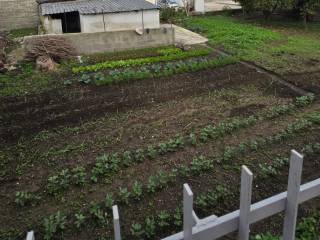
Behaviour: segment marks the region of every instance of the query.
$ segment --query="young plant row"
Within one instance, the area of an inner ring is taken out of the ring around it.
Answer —
[[[96,72],[100,70],[107,69],[117,68],[130,67],[145,65],[149,65],[154,63],[161,62],[179,60],[194,57],[206,56],[212,51],[207,48],[202,48],[200,49],[193,49],[189,51],[183,51],[180,49],[174,49],[158,52],[162,55],[158,56],[150,57],[124,60],[110,61],[85,66],[73,67],[72,70],[73,73]]]
[[[92,77],[89,75],[82,75],[78,82],[90,83],[92,80],[97,86],[104,85],[109,85],[122,82],[126,82],[130,80],[137,80],[149,78],[156,78],[172,76],[173,75],[188,72],[194,72],[207,69],[230,64],[237,62],[237,59],[233,57],[220,57],[214,59],[204,58],[200,58],[190,59],[183,61],[169,62],[161,64],[159,63],[146,66],[143,66],[139,68],[127,68],[121,69],[111,70],[106,74],[102,73],[102,72],[94,74]]]
[[[277,158],[273,159],[271,163],[262,163],[258,165],[260,172],[262,178],[267,178],[271,176],[275,176],[280,174],[279,170],[280,170],[285,166],[287,166],[289,162],[289,158],[287,157],[275,157]],[[301,152],[305,155],[309,156],[315,154],[320,154],[320,143],[312,143],[314,144],[309,144],[305,145]]]
[[[302,219],[298,224],[296,230],[296,234],[295,239],[298,240],[318,240],[320,235],[320,212],[314,212],[311,217],[302,218]],[[283,239],[279,236],[275,236],[269,232],[265,234],[258,234],[253,237],[252,240],[278,240]]]
[[[85,224],[86,220],[93,220],[97,225],[104,226],[108,223],[110,208],[115,204],[126,205],[133,201],[138,201],[142,198],[143,190],[149,193],[154,193],[156,190],[164,188],[178,176],[182,177],[193,176],[197,176],[206,171],[212,169],[213,163],[219,161],[213,160],[209,160],[203,157],[194,158],[189,166],[185,165],[181,165],[167,173],[160,171],[155,175],[150,177],[147,185],[144,187],[136,181],[130,191],[126,188],[119,188],[118,200],[114,199],[112,194],[107,194],[104,202],[99,204],[95,202],[91,202],[87,215],[83,212],[79,212],[74,215],[74,225],[79,229]],[[167,211],[162,211],[155,215],[146,218],[144,224],[133,223],[130,230],[132,237],[139,239],[152,239],[156,233],[159,233],[174,223],[174,226],[181,227],[182,219],[181,208],[177,208],[174,214],[170,215]],[[195,208],[201,211],[206,212],[218,203],[233,194],[222,186],[218,186],[214,191],[199,195],[195,200]],[[62,217],[60,211],[56,214],[52,215],[44,221],[44,226],[45,236],[52,236],[57,232],[63,230],[66,223],[66,216]],[[302,119],[291,125],[272,137],[276,143],[280,135],[283,141],[288,137],[293,137],[293,134],[304,128],[301,126],[310,126],[309,124],[305,125]],[[320,143],[306,145],[301,152],[307,154],[313,154],[320,153]],[[288,158],[275,158],[270,166],[278,171],[288,163]],[[266,172],[264,168],[259,163],[258,174],[259,177],[265,178],[266,174],[271,175],[277,174],[273,171]],[[320,113],[308,115],[307,119],[314,123],[319,124]],[[250,146],[250,144],[239,144],[240,150],[246,145]],[[257,150],[254,143],[251,150]],[[248,143],[255,142],[260,141],[248,141]],[[292,134],[286,135],[289,131]]]
[[[156,146],[148,146],[147,149],[139,149],[131,151],[126,151],[122,154],[103,155],[97,158],[94,167],[92,168],[90,178],[92,182],[97,182],[99,178],[109,176],[116,173],[121,169],[137,164],[141,163],[147,159],[154,159],[158,156],[164,155],[178,150],[189,144],[194,146],[205,143],[209,140],[214,140],[241,129],[251,126],[260,120],[274,118],[291,112],[298,108],[303,107],[311,103],[314,97],[310,95],[296,98],[294,102],[287,105],[278,106],[265,110],[258,114],[241,119],[236,118],[228,122],[223,122],[215,126],[209,125],[203,128],[197,133],[192,133],[188,136],[183,137],[179,134],[166,142],[161,143]],[[67,169],[63,170],[56,175],[52,176],[48,179],[47,190],[50,195],[57,195],[68,189],[71,184],[78,186],[83,186],[87,181],[85,169],[79,166],[71,170]],[[16,203],[21,206],[30,203],[34,204],[36,202],[34,198],[40,199],[38,198],[40,197],[32,193],[24,192],[17,192],[17,195],[22,194],[27,195],[20,199],[25,199],[25,203]],[[230,149],[226,149],[224,158],[232,158],[232,154]]]
[[[150,232],[150,219],[159,219],[158,215],[163,214],[164,210],[154,216],[150,216],[145,219],[144,224],[136,223],[132,223],[130,231],[130,239],[153,239],[156,233],[160,233],[167,230],[169,226],[174,226],[181,229],[182,225],[182,221],[178,221],[182,219],[181,207],[176,209],[174,213],[170,216],[167,212],[166,214],[168,221],[171,221],[164,225],[155,224],[152,229],[154,231]],[[197,195],[195,201],[194,200],[195,209],[205,214],[211,213],[212,208],[223,201],[234,195],[238,190],[237,188],[231,189],[227,189],[224,187],[219,185],[214,191],[209,191],[203,194]],[[303,219],[303,223],[297,229],[297,234],[301,240],[308,239],[315,239],[313,238],[302,238],[309,235],[306,234],[312,234],[309,236],[316,236],[315,233],[319,233],[319,230],[315,231],[316,230],[315,226],[317,226],[313,221],[308,223],[314,224],[306,228],[306,223]],[[278,173],[283,167],[288,165],[289,158],[281,158],[277,157],[269,164]],[[320,144],[318,143],[305,145],[304,149],[309,149],[313,151],[307,151],[311,154],[320,153]],[[257,170],[258,179],[265,179],[266,175],[265,169],[260,167]],[[274,175],[277,174],[273,171],[267,173],[269,175]],[[265,237],[270,235],[260,235],[261,237]],[[259,235],[257,235],[255,239],[259,239]],[[264,240],[270,240],[267,238],[261,238]],[[305,152],[304,150],[301,152]]]

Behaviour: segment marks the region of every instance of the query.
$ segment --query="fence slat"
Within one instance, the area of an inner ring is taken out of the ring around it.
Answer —
[[[192,228],[194,224],[193,213],[193,194],[188,184],[184,184],[183,187],[183,230],[184,240],[192,240]]]
[[[27,235],[26,240],[35,240],[34,233],[34,231],[31,231],[27,233]]]
[[[253,175],[251,171],[245,166],[242,166],[241,181],[240,205],[239,222],[239,239],[242,240],[248,240],[249,238],[249,231],[250,233],[249,225],[250,209],[251,205],[252,187]]]
[[[299,196],[300,187],[301,181],[301,177],[303,161],[303,156],[294,150],[291,151],[290,163],[288,183],[287,194],[286,204],[285,211],[285,216],[283,228],[283,240],[295,240],[295,234],[297,217]]]
[[[119,215],[118,206],[116,205],[112,207],[113,213],[114,230],[114,239],[117,240],[121,240],[120,226],[120,222]]]

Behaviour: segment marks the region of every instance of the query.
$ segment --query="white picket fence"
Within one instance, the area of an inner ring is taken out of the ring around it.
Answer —
[[[187,183],[183,185],[183,231],[162,239],[163,240],[211,240],[219,238],[231,233],[238,231],[238,240],[249,240],[250,224],[258,222],[266,218],[284,211],[285,213],[282,240],[295,240],[295,234],[298,209],[299,204],[314,198],[320,196],[320,178],[302,185],[301,184],[301,179],[303,160],[303,156],[294,150],[291,151],[289,173],[287,191],[263,200],[254,204],[251,204],[253,174],[246,166],[242,166],[241,181],[240,204],[240,209],[220,217],[212,215],[203,219],[199,219],[193,209],[193,193]],[[114,240],[121,240],[119,212],[116,204],[113,208]],[[27,233],[27,240],[35,240],[33,231]]]

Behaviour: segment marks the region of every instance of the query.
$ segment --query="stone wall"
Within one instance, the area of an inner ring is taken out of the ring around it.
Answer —
[[[24,38],[24,47],[27,52],[33,45],[33,40],[39,38],[45,38],[49,36],[61,36],[67,39],[74,47],[78,55],[85,54],[89,54],[103,52],[111,52],[132,49],[153,47],[169,45],[173,45],[175,41],[174,28],[166,27],[160,27],[162,28],[145,30],[144,34],[140,35],[133,31],[102,32],[98,33],[80,33],[58,34],[53,34],[32,36],[28,36]]]
[[[25,28],[36,27],[38,22],[38,13],[37,4],[35,0],[0,0],[0,30],[9,30],[14,29]]]

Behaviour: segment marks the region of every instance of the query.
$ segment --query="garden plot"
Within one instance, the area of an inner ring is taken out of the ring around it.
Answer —
[[[86,66],[71,65],[79,69],[67,85],[25,97],[5,97],[1,103],[1,120],[0,179],[1,183],[0,194],[3,198],[0,207],[0,239],[14,239],[23,237],[28,230],[34,229],[39,238],[89,239],[94,235],[96,239],[112,239],[112,216],[110,207],[117,203],[120,209],[124,236],[128,239],[158,239],[181,229],[181,187],[187,181],[194,189],[196,209],[203,216],[213,213],[221,214],[238,208],[238,180],[241,164],[247,164],[257,175],[254,200],[258,200],[284,190],[287,178],[278,177],[287,174],[288,151],[293,148],[306,154],[305,181],[319,177],[319,142],[320,106],[314,95],[299,96],[294,92],[271,81],[269,76],[238,64],[234,58],[223,58],[208,52],[182,60],[179,50],[172,61],[155,59],[158,55],[151,52],[143,61],[139,53],[125,64],[114,57],[106,63],[108,56],[96,56],[102,64],[97,66],[94,60],[87,59]],[[110,74],[110,63],[118,68],[119,73]],[[89,75],[87,84],[81,80],[83,74]],[[155,64],[160,64],[160,70],[152,69]],[[145,72],[141,75],[133,72],[138,69]],[[303,210],[311,209],[309,205],[304,205]],[[266,229],[257,225],[257,231]],[[104,81],[112,76],[113,81]],[[101,80],[95,74],[102,74]],[[276,233],[278,228],[272,227]]]

